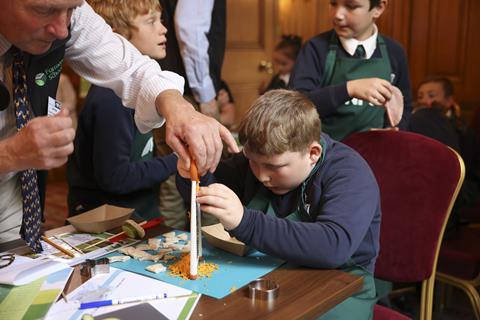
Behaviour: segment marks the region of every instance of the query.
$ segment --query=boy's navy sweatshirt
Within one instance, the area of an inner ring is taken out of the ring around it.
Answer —
[[[316,106],[321,119],[327,117],[331,114],[336,112],[336,108],[351,100],[347,90],[347,86],[346,82],[335,85],[321,87],[325,70],[325,65],[329,47],[329,42],[335,30],[331,30],[314,37],[305,43],[298,56],[290,80],[289,87],[299,91],[306,95]],[[407,130],[408,122],[412,109],[411,85],[408,66],[405,52],[399,43],[383,35],[381,35],[385,41],[391,65],[391,71],[394,76],[392,84],[400,89],[404,97],[404,109],[401,121],[398,126],[400,129]],[[351,57],[340,44],[337,51],[337,57]],[[377,46],[371,58],[377,58],[381,57],[380,48]]]
[[[131,161],[132,146],[137,129],[134,120],[134,110],[124,107],[119,97],[112,90],[92,85],[88,94],[83,108],[79,117],[78,126],[74,143],[74,152],[69,158],[67,169],[67,175],[69,186],[69,199],[73,198],[80,202],[88,209],[105,203],[116,204],[127,203],[132,199],[137,198],[146,192],[154,192],[150,189],[176,172],[176,162],[177,158],[174,154],[149,160]]]
[[[296,210],[300,192],[300,186],[281,197],[268,191],[277,217],[267,216],[263,212],[244,207],[243,217],[239,225],[230,232],[232,236],[262,252],[298,264],[318,268],[339,268],[347,262],[352,261],[372,272],[379,249],[380,213],[380,198],[378,186],[369,166],[353,149],[322,134],[322,138],[326,144],[325,159],[306,187],[307,203],[311,205],[310,213],[316,215],[315,222],[303,222],[280,218]],[[222,160],[214,174],[210,174],[202,178],[201,185],[208,185],[216,182],[224,184],[236,193],[244,205],[248,204],[262,185],[255,177],[250,169],[248,161],[241,152],[226,160]],[[190,181],[177,176],[177,187],[187,203],[190,199]]]

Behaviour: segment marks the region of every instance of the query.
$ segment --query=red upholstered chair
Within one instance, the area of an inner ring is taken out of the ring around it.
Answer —
[[[382,213],[380,240],[380,252],[376,263],[375,276],[384,280],[396,282],[422,282],[422,289],[420,313],[420,320],[431,319],[436,265],[441,241],[450,212],[464,177],[464,165],[459,155],[452,149],[434,140],[421,135],[407,132],[379,131],[367,131],[353,134],[342,141],[360,153],[370,166],[375,175],[380,188]],[[374,319],[402,319],[388,308],[375,307]]]
[[[461,289],[466,293],[470,300],[473,307],[476,318],[480,320],[480,298],[479,293],[476,288],[480,286],[480,229],[467,226],[463,226],[445,237],[440,252],[437,271],[437,280],[443,283],[449,284]]]

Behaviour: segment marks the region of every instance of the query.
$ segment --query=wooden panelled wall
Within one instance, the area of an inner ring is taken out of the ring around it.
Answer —
[[[390,0],[387,10],[378,22],[380,32],[397,40],[404,46],[408,56],[413,90],[414,92],[420,81],[430,75],[443,75],[449,77],[455,85],[455,95],[463,110],[466,118],[470,118],[472,110],[476,107],[480,107],[480,94],[476,86],[480,84],[480,0]],[[331,26],[328,16],[329,0],[278,0],[278,13],[276,31],[277,36],[283,33],[296,33],[307,39],[320,32],[328,30]]]

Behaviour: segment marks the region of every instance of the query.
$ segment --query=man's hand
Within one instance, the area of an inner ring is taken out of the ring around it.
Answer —
[[[363,79],[352,80],[347,82],[347,90],[350,97],[364,100],[369,102],[375,105],[381,106],[385,105],[386,102],[391,99],[393,87],[388,81],[378,78],[367,78]]]
[[[75,132],[72,126],[72,122],[68,110],[62,109],[59,113],[51,117],[38,117],[29,121],[26,126],[13,136],[8,139],[6,147],[10,155],[11,165],[9,170],[0,170],[3,171],[18,171],[30,168],[39,169],[49,169],[61,166],[68,161],[68,157],[73,151],[73,143]]]
[[[158,112],[166,119],[166,138],[167,144],[178,154],[180,161],[184,161],[185,168],[190,168],[190,154],[195,159],[198,169],[200,175],[204,175],[208,171],[213,172],[216,168],[219,162],[223,147],[222,140],[226,143],[230,152],[239,152],[238,147],[234,139],[228,129],[223,126],[216,120],[212,118],[195,111],[192,105],[187,102],[177,90],[165,90],[156,98],[156,104]]]
[[[205,103],[201,103],[199,104],[200,112],[205,115],[209,116],[217,120],[220,118],[219,107],[216,100],[214,99],[213,99],[210,101]]]
[[[236,228],[240,223],[243,217],[244,207],[236,194],[230,189],[224,185],[219,183],[210,185],[207,187],[201,187],[199,192],[197,194],[197,202],[201,204],[201,210],[212,215],[220,220],[220,221],[226,230],[231,230]]]

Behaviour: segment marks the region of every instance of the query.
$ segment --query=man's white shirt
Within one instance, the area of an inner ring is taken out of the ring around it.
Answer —
[[[95,13],[86,1],[81,6],[73,11],[70,27],[71,38],[66,45],[65,59],[76,73],[90,82],[98,86],[110,88],[122,99],[122,103],[130,108],[135,108],[135,122],[141,132],[145,132],[163,125],[164,119],[157,111],[155,105],[155,99],[162,91],[171,89],[176,90],[183,94],[184,78],[170,71],[162,71],[157,62],[141,54],[131,43],[121,36],[113,32],[109,25],[99,16]],[[0,175],[0,243],[20,237],[18,233],[22,219],[22,200],[16,171]],[[0,80],[4,81],[12,96],[11,58],[6,54],[12,45],[0,33]],[[12,97],[8,108],[0,112],[0,141],[13,135],[17,131]]]

